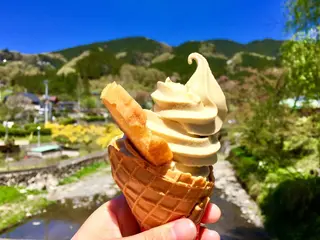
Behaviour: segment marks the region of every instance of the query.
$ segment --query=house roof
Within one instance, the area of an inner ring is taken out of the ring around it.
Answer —
[[[58,97],[56,96],[50,96],[49,99],[51,102],[58,102]]]
[[[41,102],[39,98],[39,97],[32,93],[25,92],[21,92],[23,93],[19,93],[15,95],[22,95],[27,98],[31,100],[33,104],[40,104]],[[14,94],[9,94],[5,96],[3,100],[3,102],[7,102],[6,101],[8,97],[13,95]]]
[[[33,104],[40,104],[40,100],[39,97],[32,93],[31,93],[26,92],[22,93],[22,95],[28,98],[32,101]]]
[[[60,146],[56,145],[46,145],[48,146],[44,146],[33,148],[30,150],[33,152],[37,152],[41,153],[51,151],[55,151],[60,150]]]

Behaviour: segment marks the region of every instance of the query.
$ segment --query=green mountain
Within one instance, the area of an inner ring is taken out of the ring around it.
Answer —
[[[230,58],[235,54],[242,51],[256,53],[275,57],[283,41],[268,39],[258,41],[254,41],[247,44],[243,44],[228,40],[222,40],[192,41],[185,42],[178,46],[174,47],[143,37],[131,37],[127,38],[119,39],[104,42],[100,42],[78,46],[57,51],[54,53],[59,53],[69,60],[79,55],[85,51],[95,49],[106,49],[113,53],[125,53],[124,56],[131,55],[136,52],[143,53],[151,53],[157,56],[166,52],[173,52],[178,55],[187,55],[192,52],[197,51],[205,44],[214,44],[216,52]]]
[[[257,71],[261,72],[277,66],[277,54],[282,42],[269,39],[243,44],[227,40],[189,41],[174,47],[143,37],[130,37],[78,46],[49,53],[35,54],[26,54],[5,50],[0,51],[0,80],[4,80],[9,85],[17,85],[36,93],[43,93],[43,79],[49,80],[51,94],[62,95],[66,98],[74,98],[81,92],[98,91],[110,81],[117,81],[133,92],[138,90],[151,91],[156,81],[163,80],[168,76],[182,83],[186,82],[193,73],[196,67],[195,62],[190,66],[187,61],[188,55],[193,52],[199,52],[206,57],[214,74],[217,79],[224,75],[230,79],[244,82],[247,76],[252,76]]]
[[[181,83],[186,83],[186,82],[191,76],[194,72],[196,68],[196,64],[194,61],[191,66],[188,64],[186,56],[183,56],[179,55],[181,56],[176,56],[170,60],[157,63],[151,65],[151,67],[158,69],[166,74],[166,76],[171,76],[175,74],[175,73],[179,75],[179,79]],[[207,57],[208,62],[214,75],[217,77],[227,74],[227,68],[226,70],[227,63],[226,59],[221,58],[217,57]]]
[[[283,43],[283,41],[269,39],[265,39],[260,41],[255,41],[251,42],[246,45],[246,51],[248,52],[252,52],[268,56],[271,56],[276,57],[278,54],[280,48]]]
[[[88,50],[97,49],[102,49],[107,50],[115,54],[118,53],[126,53],[123,55],[130,55],[136,52],[146,53],[148,52],[158,54],[158,55],[164,52],[171,52],[171,47],[165,44],[143,37],[129,37],[127,38],[117,39],[109,41],[104,42],[100,42],[89,44],[78,46],[57,51],[54,53],[59,53],[69,60],[79,55],[83,52]]]
[[[239,52],[251,52],[260,54],[273,57],[276,57],[283,41],[269,39],[258,41],[254,41],[247,44],[241,44],[233,41],[227,40],[219,40],[197,41],[192,41],[186,42],[174,48],[174,52],[178,54],[182,54],[186,55],[190,53],[190,52],[199,51],[204,44],[213,44],[215,47],[215,51],[216,53],[224,55],[229,58],[233,56]]]
[[[228,57],[228,58],[233,56],[235,53],[246,50],[245,49],[245,45],[229,40],[224,40],[220,39],[222,40],[210,40],[207,42],[213,43],[216,47],[216,52],[219,53],[223,54]]]
[[[171,47],[165,44],[143,37],[131,37],[126,38],[84,45],[66,49],[55,52],[60,54],[70,61],[87,51],[91,52],[90,56],[83,59],[75,66],[81,74],[81,76],[87,76],[91,79],[111,73],[117,74],[123,64],[128,64],[155,68],[163,72],[167,75],[171,75],[177,73],[181,82],[185,82],[194,70],[195,64],[190,67],[187,63],[187,56],[192,52],[199,52],[207,58],[212,68],[214,73],[217,77],[227,74],[227,60],[235,56],[240,52],[248,53],[242,57],[243,61],[243,67],[250,67],[262,69],[264,64],[269,67],[275,60],[269,61],[253,55],[256,54],[265,55],[271,57],[276,57],[282,41],[267,39],[259,41],[254,41],[247,44],[241,44],[233,41],[220,39],[219,40],[197,41],[189,41],[175,47]],[[238,61],[236,66],[241,66],[242,61]]]

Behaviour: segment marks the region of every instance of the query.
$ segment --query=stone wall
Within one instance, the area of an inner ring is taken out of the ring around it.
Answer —
[[[108,155],[106,150],[105,151],[97,152],[85,156],[59,162],[57,165],[50,166],[46,167],[23,170],[0,172],[0,185],[8,185],[6,186],[18,185],[25,186],[30,184],[41,178],[42,180],[55,179],[61,179],[68,176],[72,174],[78,170],[82,167],[96,162],[100,162],[106,160]]]

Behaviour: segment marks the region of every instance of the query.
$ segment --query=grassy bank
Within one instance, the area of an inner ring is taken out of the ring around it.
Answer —
[[[49,201],[46,198],[45,191],[28,190],[24,188],[13,186],[0,186],[0,232],[22,222],[26,219],[32,216],[40,213],[44,209],[55,202]],[[82,168],[73,174],[61,180],[58,184],[63,185],[73,183],[80,180],[85,177],[89,175],[107,168],[107,163],[103,161],[91,164]]]
[[[255,199],[259,205],[264,218],[265,226],[269,233],[281,240],[284,239],[297,240],[304,239],[317,240],[320,235],[320,210],[319,206],[320,198],[320,178],[316,175],[316,171],[309,170],[319,168],[319,154],[316,149],[317,145],[314,145],[314,151],[310,151],[310,154],[299,159],[295,159],[295,163],[289,166],[272,166],[268,164],[252,154],[244,147],[238,147],[233,149],[228,159],[233,165],[239,180],[253,199]]]
[[[228,132],[230,141],[241,145],[232,150],[228,159],[233,165],[238,178],[251,196],[259,205],[264,218],[265,226],[271,236],[280,240],[314,240],[319,239],[320,233],[320,172],[320,115],[316,113],[305,116],[300,112],[278,105],[274,100],[261,103],[257,106],[253,105],[254,115]]]
[[[99,162],[91,164],[92,165],[85,166],[78,171],[71,175],[63,179],[59,182],[59,185],[63,185],[72,183],[77,181],[89,175],[94,173],[107,167],[107,163],[103,161],[104,162]]]
[[[32,216],[38,213],[49,205],[53,203],[53,202],[46,200],[43,196],[44,191],[30,191],[26,189],[16,187],[0,186],[0,232],[13,226],[21,222],[27,218]]]

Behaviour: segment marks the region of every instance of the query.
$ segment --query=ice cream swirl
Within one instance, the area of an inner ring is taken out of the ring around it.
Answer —
[[[168,78],[163,82],[158,82],[156,91],[150,94],[155,103],[153,111],[145,110],[147,115],[147,126],[153,133],[165,139],[173,153],[176,164],[176,168],[185,171],[191,172],[192,174],[205,175],[209,172],[208,167],[216,162],[217,158],[216,154],[220,147],[220,144],[217,138],[217,133],[221,128],[227,113],[226,99],[220,87],[214,77],[207,61],[203,56],[197,53],[191,53],[188,58],[188,63],[191,64],[194,59],[197,63],[197,68],[195,72],[185,85],[173,82]]]

